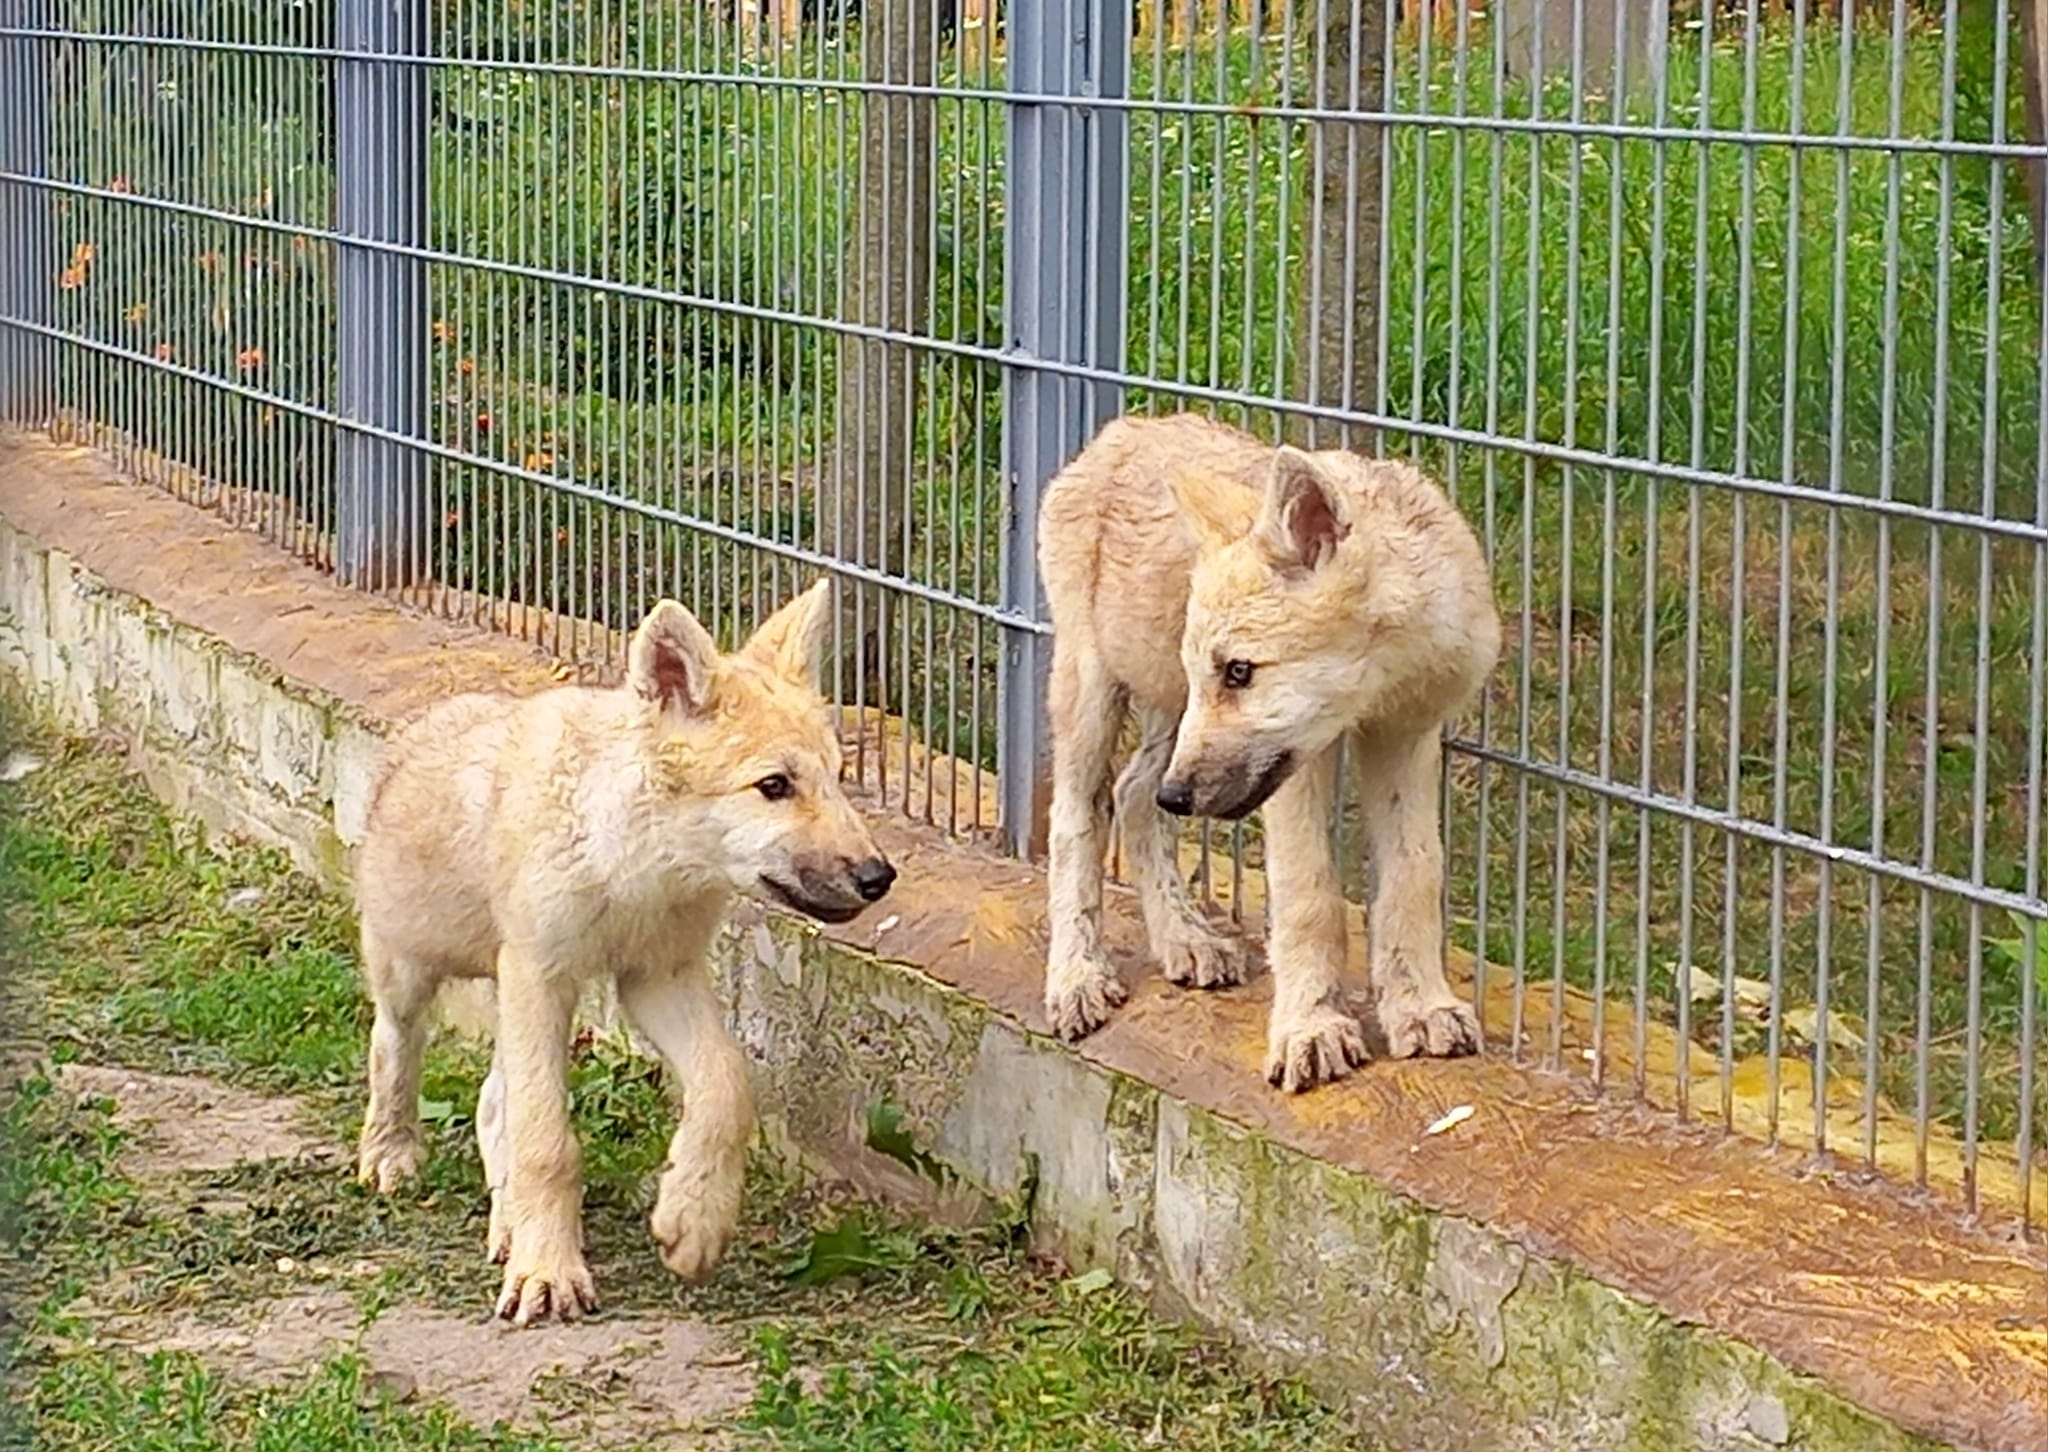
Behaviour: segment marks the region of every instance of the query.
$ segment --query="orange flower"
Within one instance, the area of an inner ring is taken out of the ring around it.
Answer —
[[[476,415],[475,422],[476,428],[481,432],[488,432],[492,426],[492,418],[490,414],[485,412],[481,412]]]
[[[525,461],[525,468],[531,472],[538,472],[552,468],[555,462],[552,454],[544,452],[534,452],[527,455]]]
[[[124,175],[115,177],[108,183],[108,190],[118,194],[125,194],[130,192],[131,186],[128,178]]]
[[[91,242],[80,242],[74,246],[70,263],[59,276],[59,287],[64,290],[75,290],[87,281],[90,268],[96,256],[96,248]]]
[[[472,359],[466,357],[458,360],[457,367],[458,372],[464,375],[472,375],[476,369]]]
[[[455,336],[455,329],[453,325],[443,320],[435,320],[432,325],[432,334],[434,342],[443,344],[452,342]]]
[[[264,355],[261,348],[252,346],[243,350],[237,354],[236,361],[241,371],[248,372],[261,368],[264,362]]]
[[[217,269],[221,260],[217,251],[209,250],[197,256],[196,263],[202,270],[210,272]]]
[[[137,324],[147,318],[149,311],[149,305],[145,302],[137,302],[125,310],[123,316],[125,321],[131,324]]]
[[[444,527],[455,528],[460,522],[460,516],[457,510],[449,509],[444,516]]]
[[[157,343],[153,351],[154,357],[161,361],[170,361],[174,355],[174,350],[171,343],[166,341]]]

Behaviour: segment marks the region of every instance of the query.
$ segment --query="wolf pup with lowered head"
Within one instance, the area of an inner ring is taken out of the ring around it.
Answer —
[[[745,1059],[726,1031],[706,957],[736,893],[759,893],[821,920],[843,923],[887,894],[896,875],[840,786],[840,746],[815,682],[831,587],[823,580],[768,619],[739,651],[723,656],[697,619],[673,600],[658,603],[631,638],[624,685],[610,689],[560,687],[523,699],[471,693],[436,704],[391,741],[373,794],[357,869],[363,963],[375,1011],[358,1173],[380,1193],[406,1182],[424,1157],[417,1102],[429,1007],[449,978],[495,978],[496,1027],[493,1063],[478,1100],[476,1130],[490,1191],[489,1254],[505,1266],[497,1313],[517,1324],[594,1309],[597,1295],[583,1252],[581,1158],[569,1118],[566,1077],[574,1011],[583,985],[609,975],[625,1016],[665,1059],[682,1089],[682,1109],[649,1225],[671,1272],[690,1280],[710,1273],[737,1222],[754,1111]]]
[[[1476,1052],[1478,1021],[1443,976],[1440,728],[1475,699],[1496,662],[1502,638],[1487,563],[1471,528],[1436,486],[1407,464],[1270,445],[1197,415],[1112,420],[1049,484],[1041,509],[1037,551],[1055,633],[1049,698],[1055,772],[1050,813],[1050,944],[1044,1004],[1056,1032],[1077,1039],[1102,1025],[1127,994],[1104,949],[1099,926],[1107,809],[1112,802],[1153,953],[1171,983],[1209,988],[1243,981],[1239,947],[1210,928],[1182,882],[1169,815],[1237,819],[1264,807],[1270,961],[1275,981],[1265,1072],[1271,1082],[1297,1092],[1346,1075],[1368,1055],[1360,1027],[1339,999],[1348,925],[1330,844],[1337,743],[1352,738],[1372,881],[1367,927],[1378,1018],[1394,1057]],[[1107,793],[1112,753],[1127,706],[1138,715],[1139,747]]]

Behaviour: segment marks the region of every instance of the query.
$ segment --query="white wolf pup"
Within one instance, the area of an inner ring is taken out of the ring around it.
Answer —
[[[626,682],[616,689],[562,687],[522,699],[472,693],[440,702],[391,740],[373,795],[357,868],[363,965],[375,1008],[359,1176],[382,1193],[412,1177],[424,1156],[417,1104],[428,1007],[445,979],[494,977],[497,1020],[493,1064],[479,1097],[476,1130],[491,1193],[489,1254],[505,1266],[497,1313],[517,1324],[594,1309],[597,1295],[583,1252],[581,1156],[568,1115],[566,1076],[574,1008],[585,983],[608,975],[627,1018],[666,1059],[684,1099],[649,1225],[669,1269],[685,1279],[706,1276],[722,1255],[737,1221],[754,1111],[745,1059],[724,1028],[706,957],[736,892],[761,893],[823,921],[846,922],[887,893],[896,875],[840,786],[840,746],[814,682],[831,586],[823,580],[772,616],[738,652],[722,656],[697,619],[673,600],[658,603],[631,638]]]
[[[1352,738],[1374,888],[1367,923],[1378,1016],[1392,1056],[1463,1055],[1479,1048],[1478,1021],[1443,976],[1440,728],[1475,700],[1498,657],[1502,637],[1487,565],[1473,530],[1435,485],[1407,464],[1270,445],[1197,415],[1114,420],[1051,481],[1042,504],[1038,552],[1055,634],[1049,707],[1055,758],[1050,821],[1050,943],[1044,1005],[1055,1030],[1071,1040],[1097,1029],[1127,996],[1100,940],[1101,880],[1111,797],[1154,956],[1172,983],[1209,988],[1243,981],[1240,947],[1207,925],[1178,871],[1171,815],[1239,819],[1264,806],[1270,958],[1275,983],[1266,1074],[1291,1092],[1344,1076],[1368,1057],[1365,1039],[1337,992],[1348,923],[1329,844],[1337,743]],[[1141,743],[1108,792],[1111,756],[1127,707],[1137,713]]]

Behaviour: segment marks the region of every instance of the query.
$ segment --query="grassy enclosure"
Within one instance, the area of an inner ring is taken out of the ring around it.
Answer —
[[[1737,1020],[1733,997],[1689,1007],[1692,972],[1781,981],[1787,1000],[1839,1016],[1829,1058],[1901,1103],[2009,1143],[2022,1125],[2022,1002],[2048,990],[2048,953],[2001,911],[1720,830],[1733,817],[2030,898],[2038,910],[2044,634],[2043,311],[2018,164],[1923,144],[2020,138],[2019,63],[1972,6],[1957,27],[1915,8],[1856,6],[1849,25],[1790,6],[1675,28],[1663,86],[1502,82],[1490,40],[1402,30],[1392,66],[1380,247],[1379,412],[1429,428],[1386,440],[1437,469],[1490,544],[1511,648],[1469,739],[1537,771],[1454,757],[1449,793],[1455,931],[1491,962],[1625,994],[1715,1046],[1780,1032]],[[863,34],[856,24],[761,38],[696,5],[509,7],[465,1],[433,7],[431,190],[433,562],[437,585],[627,627],[659,590],[677,592],[730,634],[792,583],[791,567],[744,544],[548,487],[548,479],[795,547],[847,552],[829,501],[852,459],[837,319],[861,248]],[[60,174],[90,188],[174,199],[264,225],[82,194],[61,200],[61,326],[194,375],[62,354],[71,405],[221,484],[290,497],[295,530],[323,530],[334,429],[279,402],[332,407],[331,98],[323,66],[303,57],[77,47],[56,129]],[[1220,27],[1197,6],[1186,27],[1146,27],[1132,44],[1128,240],[1128,408],[1300,395],[1296,337],[1312,198],[1311,127],[1273,110],[1310,101],[1313,50],[1300,17]],[[937,57],[927,249],[915,415],[886,446],[907,461],[908,505],[882,552],[885,570],[992,607],[1000,584],[1005,60],[999,49],[945,47]],[[985,618],[908,597],[890,615],[885,694],[926,741],[992,766],[997,632]],[[326,10],[215,5],[200,24],[219,41],[324,45]],[[1588,776],[1691,805],[1694,825],[1583,789]],[[1219,411],[1270,430],[1273,416],[1249,401]]]

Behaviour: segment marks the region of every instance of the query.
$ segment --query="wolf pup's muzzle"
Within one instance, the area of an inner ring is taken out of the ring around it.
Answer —
[[[776,899],[799,912],[829,924],[844,924],[889,893],[897,875],[893,866],[880,854],[860,861],[848,861],[826,872],[807,865],[798,868],[793,881],[785,878],[764,878],[764,884]]]
[[[1177,816],[1196,816],[1232,821],[1244,818],[1263,805],[1291,774],[1297,760],[1291,749],[1267,758],[1252,771],[1239,767],[1210,770],[1198,769],[1189,776],[1162,780],[1155,801],[1162,810]]]

